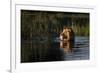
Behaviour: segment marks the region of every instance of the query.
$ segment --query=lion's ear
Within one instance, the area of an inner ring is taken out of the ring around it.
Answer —
[[[68,29],[69,32],[71,32],[71,29]]]

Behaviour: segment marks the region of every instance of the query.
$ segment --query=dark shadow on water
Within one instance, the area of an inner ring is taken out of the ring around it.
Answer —
[[[21,57],[21,62],[38,62],[53,61],[62,61],[63,59],[63,52],[60,48],[59,50],[59,43],[57,42],[47,42],[49,41],[45,42],[40,43],[42,42],[36,42],[38,41],[34,42],[33,41],[32,46],[30,44],[24,45],[27,43],[24,42],[23,46],[22,44]]]
[[[73,52],[81,52],[81,50],[79,49],[74,49]]]
[[[34,40],[30,41],[31,40],[25,40],[21,41],[21,63],[36,62],[40,62],[55,61],[62,61],[66,60],[64,61],[71,60],[82,60],[89,59],[89,42],[88,42],[84,44],[83,42],[81,43],[78,42],[77,44],[76,42],[74,43],[69,41],[65,41],[55,40],[57,41],[49,40],[44,40],[40,41],[42,40],[36,40],[38,41]],[[84,47],[84,45],[87,45],[87,47]],[[81,44],[83,45],[80,45]]]

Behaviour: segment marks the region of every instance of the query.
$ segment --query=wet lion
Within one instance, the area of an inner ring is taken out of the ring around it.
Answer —
[[[63,32],[60,33],[60,40],[73,41],[74,39],[74,33],[72,29],[67,27],[64,27]]]
[[[64,27],[63,31],[60,33],[60,40],[63,41],[63,47],[65,43],[65,45],[67,45],[66,47],[67,47],[67,49],[66,50],[71,50],[72,51],[72,48],[74,46],[74,33],[72,29],[67,27]],[[68,44],[70,44],[72,46],[68,48]],[[69,43],[68,43],[69,42]]]

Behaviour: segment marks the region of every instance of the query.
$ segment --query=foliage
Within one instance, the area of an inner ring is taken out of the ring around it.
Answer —
[[[47,37],[45,36],[49,37],[47,36],[52,37],[59,36],[60,32],[62,31],[64,26],[67,26],[72,28],[76,35],[81,36],[89,36],[89,13],[80,13],[64,12],[58,12],[42,11],[35,11],[25,10],[21,10],[21,35],[22,39],[32,39],[32,37]]]

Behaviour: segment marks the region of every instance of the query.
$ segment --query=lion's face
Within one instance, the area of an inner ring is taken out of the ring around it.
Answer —
[[[63,36],[63,39],[72,40],[73,38],[71,37],[74,37],[73,32],[74,31],[70,28],[64,28],[61,36]]]

